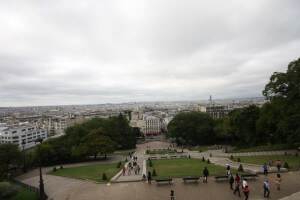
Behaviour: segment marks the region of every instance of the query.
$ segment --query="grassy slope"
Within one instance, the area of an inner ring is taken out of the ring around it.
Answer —
[[[87,179],[92,180],[98,182],[106,182],[108,181],[116,174],[122,169],[118,168],[117,167],[117,163],[112,163],[114,164],[102,164],[86,166],[76,167],[71,168],[59,169],[56,171],[51,171],[49,174],[53,175],[64,176],[81,179]],[[104,172],[109,180],[102,180],[102,176]]]
[[[194,176],[203,176],[203,171],[204,167],[207,167],[211,176],[220,175],[225,175],[227,170],[223,167],[217,166],[212,164],[208,164],[198,159],[188,158],[186,158],[181,159],[170,159],[156,160],[152,160],[153,166],[152,168],[147,168],[152,171],[154,167],[158,176],[153,178],[157,178],[170,177],[176,178],[174,177]],[[234,174],[237,170],[231,170]]]
[[[20,193],[14,197],[9,199],[10,200],[37,200],[37,194],[28,190],[27,190],[23,188],[21,188]]]

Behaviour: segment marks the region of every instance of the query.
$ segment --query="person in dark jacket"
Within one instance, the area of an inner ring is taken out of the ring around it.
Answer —
[[[229,181],[231,190],[233,190],[233,188],[234,178],[232,174],[230,174]]]
[[[209,172],[206,166],[203,171],[204,178],[203,182],[207,183],[207,177],[209,176]]]
[[[151,178],[151,173],[152,172],[148,171],[148,177],[147,175],[148,183],[151,183],[152,177]]]
[[[241,194],[240,196],[240,190],[239,186],[240,182],[240,178],[238,174],[236,174],[235,180],[234,185],[235,183],[234,187],[235,185],[234,189],[235,187],[234,192],[235,195],[237,191],[240,198]]]

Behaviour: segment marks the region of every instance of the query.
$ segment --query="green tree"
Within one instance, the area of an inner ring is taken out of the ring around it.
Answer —
[[[177,114],[169,124],[168,127],[169,134],[168,137],[173,138],[174,138],[177,144],[197,145],[213,143],[215,138],[214,130],[213,129],[214,125],[214,121],[213,120],[208,114],[199,112],[183,112],[178,114]]]
[[[10,143],[2,143],[4,144],[0,144],[0,179],[3,178],[5,173],[6,173],[10,166],[18,166],[22,161],[22,155],[17,145]]]

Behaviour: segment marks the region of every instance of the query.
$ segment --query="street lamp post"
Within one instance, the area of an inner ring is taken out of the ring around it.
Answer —
[[[40,200],[46,200],[47,198],[47,196],[44,190],[44,185],[42,176],[41,163],[40,147],[38,145],[39,159],[39,165],[40,181]],[[40,137],[35,140],[35,144],[38,143],[42,144],[43,138]]]
[[[26,169],[26,164],[25,151],[25,143],[26,145],[25,139],[23,139],[21,145],[22,143],[23,151],[23,155],[24,157],[23,162],[24,160],[23,167],[23,172],[26,173],[27,172]]]

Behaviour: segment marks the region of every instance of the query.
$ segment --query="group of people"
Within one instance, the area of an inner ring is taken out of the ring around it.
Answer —
[[[136,160],[137,162],[137,157],[135,156],[132,157],[133,162],[131,161],[129,162],[127,167],[128,173],[128,175],[131,175],[132,170],[133,171],[135,175],[139,175],[140,173],[141,168],[140,167],[137,163]],[[122,168],[122,174],[124,177],[126,172],[126,168],[124,165]]]
[[[266,163],[264,163],[263,168],[264,175],[268,175],[268,172],[273,170],[273,163],[272,159],[269,160],[269,163],[268,167]],[[276,160],[276,167],[278,172],[280,172],[281,166],[281,162],[280,160]]]

